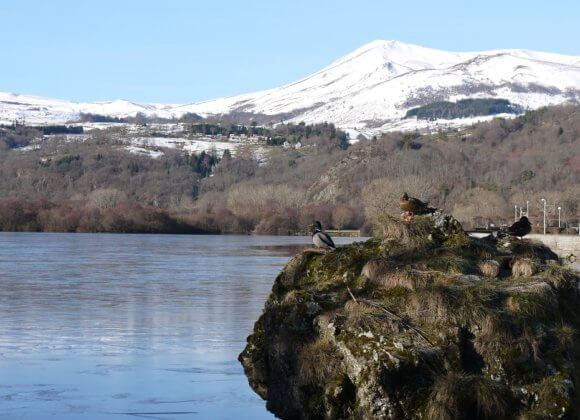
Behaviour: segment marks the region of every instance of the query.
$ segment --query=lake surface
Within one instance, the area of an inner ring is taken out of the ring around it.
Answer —
[[[0,233],[0,418],[21,419],[122,419],[133,418],[164,419],[272,419],[263,402],[250,388],[237,359],[271,289],[275,276],[294,253],[311,242],[309,237],[135,235],[102,234]],[[337,238],[337,243],[348,243],[359,238]]]

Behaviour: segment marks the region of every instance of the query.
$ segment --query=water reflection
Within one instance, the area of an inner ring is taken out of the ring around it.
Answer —
[[[50,234],[0,233],[0,402],[0,417],[45,418],[50,415],[60,418],[126,418],[130,416],[149,418],[272,418],[261,401],[249,388],[240,366],[236,360],[271,288],[273,279],[290,256],[309,244],[310,238],[294,237]],[[339,243],[352,242],[351,238],[338,238]]]

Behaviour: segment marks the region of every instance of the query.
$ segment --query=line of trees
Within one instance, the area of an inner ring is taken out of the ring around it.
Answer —
[[[505,99],[485,98],[479,99],[465,99],[455,102],[441,101],[408,110],[406,114],[405,118],[416,117],[420,119],[434,120],[439,119],[450,119],[493,115],[505,113],[510,114],[521,114],[524,110],[521,106],[513,104],[509,101]]]
[[[17,132],[0,130],[0,140],[13,136],[0,152],[0,217],[2,230],[44,230],[65,229],[65,223],[54,220],[72,218],[66,230],[86,231],[90,214],[98,211],[98,230],[146,231],[146,223],[156,223],[155,231],[179,231],[282,234],[304,232],[313,219],[330,228],[362,228],[369,233],[381,212],[399,215],[398,200],[403,190],[457,216],[467,227],[513,221],[514,205],[522,206],[529,200],[532,223],[541,223],[540,197],[551,203],[549,218],[556,221],[554,210],[559,206],[563,223],[577,223],[580,210],[580,106],[563,106],[542,109],[514,119],[498,119],[463,129],[428,134],[414,133],[389,133],[348,147],[347,135],[330,124],[284,124],[268,129],[270,133],[311,146],[298,149],[268,148],[266,160],[258,161],[250,151],[226,154],[221,158],[211,153],[187,155],[172,149],[163,149],[163,155],[155,159],[129,153],[108,130],[96,132],[85,142],[52,141],[35,150],[12,149],[9,144],[21,144],[36,129],[23,128]],[[19,202],[24,214],[34,214],[28,219],[18,219],[14,210],[14,201]],[[133,213],[135,222],[111,222],[111,218]],[[155,222],[163,213],[174,222]]]
[[[206,233],[190,224],[179,213],[149,206],[143,206],[135,202],[121,201],[113,204],[118,198],[113,197],[121,195],[118,190],[97,190],[90,201],[78,201],[70,200],[58,202],[29,200],[16,198],[0,200],[0,231],[55,232],[87,232],[91,233],[106,232],[129,233],[172,233],[177,234],[190,233]]]
[[[346,133],[338,129],[332,124],[326,123],[307,125],[305,123],[293,124],[280,124],[275,127],[265,127],[259,126],[254,122],[249,125],[237,124],[221,122],[205,122],[187,125],[187,132],[208,135],[225,135],[223,136],[235,135],[262,136],[267,138],[267,144],[271,146],[277,146],[282,145],[286,142],[293,144],[300,142],[306,145],[312,145],[329,149],[335,148],[346,149],[349,145],[349,140]]]

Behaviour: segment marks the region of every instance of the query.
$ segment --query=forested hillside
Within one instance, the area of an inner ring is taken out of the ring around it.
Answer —
[[[38,129],[21,127],[17,130],[0,129],[0,230],[200,232],[270,233],[279,234],[304,232],[306,225],[316,218],[327,227],[370,229],[378,214],[385,211],[398,215],[398,199],[403,191],[430,201],[434,205],[451,212],[468,226],[510,222],[514,216],[514,205],[525,207],[528,200],[532,223],[540,220],[540,198],[547,199],[550,222],[556,223],[559,205],[563,223],[577,223],[580,197],[580,106],[543,108],[514,119],[498,119],[463,129],[432,134],[408,133],[388,133],[347,147],[345,134],[330,125],[280,125],[269,135],[262,159],[243,149],[223,156],[216,153],[185,154],[168,148],[157,158],[132,153],[120,147],[117,137],[107,130],[96,131],[82,142],[65,138],[44,142],[37,148],[21,148]],[[191,130],[207,130],[206,122],[194,122]],[[258,132],[261,127],[245,127]]]
[[[481,99],[465,99],[454,102],[442,101],[411,109],[406,114],[406,118],[413,117],[430,120],[463,118],[477,116],[484,116],[500,114],[504,113],[509,114],[521,114],[524,110],[521,106],[515,105],[504,99],[483,98]]]

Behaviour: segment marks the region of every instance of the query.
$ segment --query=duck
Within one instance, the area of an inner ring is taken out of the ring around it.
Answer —
[[[399,204],[401,209],[405,212],[403,217],[407,220],[411,220],[414,215],[419,215],[431,213],[435,212],[436,209],[428,206],[428,202],[424,202],[417,198],[409,197],[405,191],[400,200]]]
[[[337,248],[336,247],[331,237],[327,233],[323,232],[321,223],[319,221],[315,221],[312,225],[310,225],[311,229],[313,230],[312,237],[313,244],[318,248],[329,249],[333,250]]]
[[[526,216],[522,216],[519,221],[512,224],[508,229],[508,234],[511,236],[516,236],[521,238],[531,232],[532,225],[529,220]]]

